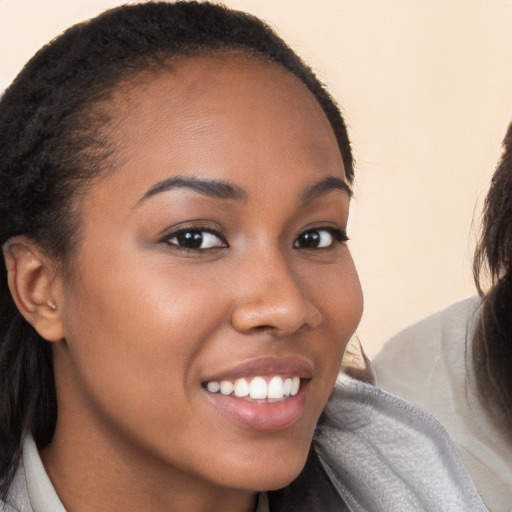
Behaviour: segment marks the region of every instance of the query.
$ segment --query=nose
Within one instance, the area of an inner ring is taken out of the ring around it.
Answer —
[[[240,269],[241,273],[237,292],[238,298],[231,314],[231,322],[234,328],[240,332],[247,333],[254,331],[268,330],[277,336],[286,336],[306,328],[316,328],[322,323],[323,315],[306,294],[300,278],[292,272],[284,258],[270,257],[266,256],[259,260],[258,264],[251,264]]]

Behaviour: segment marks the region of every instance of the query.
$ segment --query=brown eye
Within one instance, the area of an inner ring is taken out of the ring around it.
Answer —
[[[218,235],[208,230],[200,229],[184,229],[172,234],[166,238],[165,242],[171,245],[177,246],[184,249],[197,250],[205,250],[220,247],[227,247],[227,243]]]
[[[310,229],[299,234],[294,242],[294,248],[327,248],[332,246],[336,243],[341,243],[346,242],[348,238],[344,231],[336,228],[319,228],[315,229]]]

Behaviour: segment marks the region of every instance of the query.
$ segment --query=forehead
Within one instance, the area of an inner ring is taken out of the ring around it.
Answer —
[[[109,108],[117,121],[111,134],[115,147],[129,167],[138,169],[139,177],[146,175],[149,169],[158,169],[163,179],[170,174],[192,173],[199,175],[215,172],[216,178],[234,181],[251,176],[262,179],[261,169],[272,169],[276,172],[284,172],[285,168],[304,166],[319,175],[334,174],[344,178],[343,166],[336,139],[329,122],[314,96],[301,81],[280,66],[255,57],[236,55],[217,55],[177,59],[163,69],[144,73],[112,95]]]

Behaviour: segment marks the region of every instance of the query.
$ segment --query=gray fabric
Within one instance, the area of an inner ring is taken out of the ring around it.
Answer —
[[[489,404],[483,401],[478,390],[478,377],[475,372],[472,355],[474,334],[480,318],[482,303],[480,297],[473,297],[453,304],[418,321],[399,332],[388,341],[373,361],[377,374],[379,386],[417,405],[438,419],[455,443],[474,482],[489,510],[496,512],[512,512],[512,439],[510,429],[504,430],[490,411]]]
[[[401,399],[371,386],[342,377],[328,406],[328,410],[333,421],[320,430],[317,449],[320,459],[338,492],[353,512],[463,512],[487,510],[465,468],[459,453],[443,428],[433,417]]]
[[[33,512],[28,495],[26,480],[23,461],[21,461],[12,484],[10,488],[9,501],[7,504],[0,501],[0,510],[7,512]]]
[[[28,436],[23,447],[23,455],[28,493],[33,510],[33,512],[66,512],[56,493],[54,488],[45,470],[32,437]]]
[[[481,512],[487,511],[465,469],[457,450],[439,423],[427,414],[404,401],[375,387],[345,378],[340,379],[328,406],[330,420],[319,429],[315,445],[322,464],[337,491],[347,505],[347,510],[354,512]],[[23,460],[11,492],[12,500],[18,504],[20,512],[65,512],[47,476],[32,439],[28,437],[25,442]],[[256,512],[268,512],[266,495],[261,495]],[[321,509],[306,507],[308,512],[329,512],[334,509],[324,505]],[[13,509],[1,508],[9,512]]]

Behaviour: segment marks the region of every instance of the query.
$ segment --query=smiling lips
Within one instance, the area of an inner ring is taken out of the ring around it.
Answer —
[[[215,381],[211,381],[206,384],[206,389],[212,393],[220,394],[226,396],[230,396],[247,400],[257,400],[274,401],[285,400],[291,396],[295,396],[298,392],[300,387],[300,378],[297,376],[283,378],[282,376],[277,375],[267,378],[256,376],[249,381],[245,378],[240,378],[234,381],[227,380]]]
[[[202,386],[211,404],[219,410],[225,418],[247,428],[260,431],[274,431],[290,427],[301,417],[309,395],[308,390],[313,379],[314,369],[312,364],[307,360],[294,356],[279,358],[268,358],[254,359],[221,372],[204,380]]]
[[[257,375],[251,378],[242,377],[232,380],[221,380],[204,382],[203,386],[209,397],[212,404],[217,407],[227,418],[253,430],[266,431],[273,431],[283,429],[291,426],[299,419],[307,401],[307,388],[311,381],[310,377],[289,376],[290,374],[273,375],[264,376]]]

